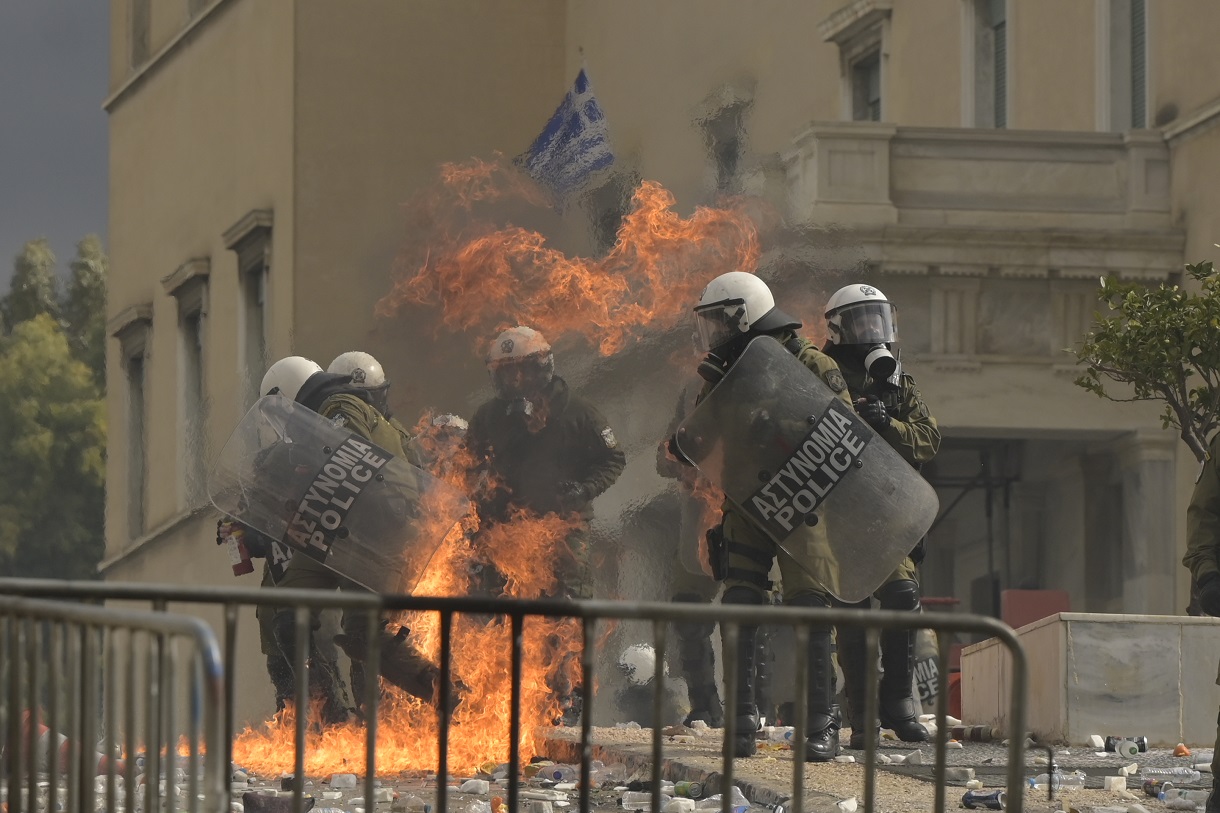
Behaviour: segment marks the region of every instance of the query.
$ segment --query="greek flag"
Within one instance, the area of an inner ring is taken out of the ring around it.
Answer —
[[[561,199],[588,181],[591,176],[613,163],[614,157],[609,144],[607,124],[604,115],[593,94],[586,72],[582,67],[571,89],[528,151],[517,159],[518,165],[537,182],[550,190]]]

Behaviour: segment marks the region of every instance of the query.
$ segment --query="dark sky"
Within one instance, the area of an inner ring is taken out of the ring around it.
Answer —
[[[7,292],[13,258],[26,240],[47,236],[64,271],[78,238],[92,232],[105,236],[107,224],[107,120],[101,104],[106,94],[109,3],[104,0],[1,0],[0,11],[0,292]]]

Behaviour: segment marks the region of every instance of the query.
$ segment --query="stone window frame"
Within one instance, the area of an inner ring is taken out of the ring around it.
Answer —
[[[177,300],[178,352],[178,422],[180,427],[177,471],[179,508],[190,510],[207,502],[205,449],[207,434],[208,392],[206,366],[210,264],[210,258],[191,258],[161,280],[165,292]],[[197,380],[193,382],[187,380],[188,369],[187,357],[190,341],[198,341]],[[197,336],[188,336],[188,324],[197,319]]]
[[[259,395],[257,388],[267,365],[270,340],[271,310],[268,306],[270,300],[274,215],[271,209],[252,209],[222,234],[225,248],[234,252],[237,258],[238,286],[238,350],[237,367],[243,379],[243,385],[238,392],[242,412],[253,403]],[[254,284],[260,286],[261,299],[258,323],[261,327],[261,347],[256,355],[250,345],[250,333],[253,317],[249,293],[252,275],[259,275]]]
[[[127,444],[123,452],[127,483],[126,528],[129,540],[139,539],[146,531],[148,524],[148,476],[149,444],[148,421],[148,368],[151,357],[152,303],[142,303],[127,307],[111,319],[107,327],[109,334],[119,342],[121,366],[124,372],[126,388],[124,404]],[[134,407],[131,396],[138,382],[140,398],[138,412]],[[137,373],[137,361],[139,381],[134,380]]]
[[[879,95],[879,121],[886,121],[888,95],[887,80],[888,46],[893,0],[855,0],[838,9],[817,26],[823,41],[838,45],[840,60],[840,114],[844,121],[855,121],[856,84],[856,67],[875,57],[878,62],[880,88]]]

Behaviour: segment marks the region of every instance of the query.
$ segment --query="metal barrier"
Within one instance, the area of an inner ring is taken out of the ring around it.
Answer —
[[[370,709],[366,716],[365,799],[373,799],[377,740],[377,661],[380,655],[376,626],[380,613],[400,611],[439,613],[441,695],[438,711],[437,811],[448,811],[448,749],[452,715],[450,704],[451,651],[454,617],[465,613],[503,618],[510,632],[511,667],[508,777],[521,777],[521,691],[524,621],[530,617],[580,619],[582,629],[581,661],[583,709],[581,728],[579,808],[590,810],[594,661],[600,626],[615,620],[651,621],[657,664],[664,662],[670,623],[719,622],[725,634],[726,724],[719,785],[726,790],[734,784],[733,740],[737,634],[743,625],[792,626],[799,650],[805,645],[814,626],[864,627],[869,650],[874,652],[882,629],[929,629],[937,633],[939,673],[948,674],[950,633],[968,633],[996,637],[1007,648],[1012,667],[1007,776],[1007,808],[1021,810],[1024,792],[1027,668],[1024,650],[1012,629],[994,619],[978,616],[784,607],[660,603],[521,601],[400,596],[276,589],[221,589],[133,583],[71,582],[0,579],[0,593],[73,599],[148,601],[163,611],[169,602],[220,605],[224,610],[223,644],[226,664],[232,667],[236,648],[238,607],[252,605],[295,609],[297,697],[306,696],[310,609],[333,608],[368,612],[370,647],[367,668]],[[934,783],[936,813],[945,810],[948,681],[941,681],[937,693]],[[303,783],[306,716],[296,715],[293,810],[305,811]],[[862,805],[867,812],[875,809],[877,752],[876,730],[868,731]],[[803,657],[797,659],[795,742],[804,742],[808,673]],[[224,672],[224,766],[230,765],[233,728],[234,669]],[[659,725],[652,728],[652,811],[660,810],[663,736]],[[803,813],[806,766],[795,749],[789,813]],[[879,676],[876,659],[868,659],[866,719],[876,719]],[[654,718],[661,719],[665,675],[658,667],[654,683]],[[506,792],[507,811],[521,810],[518,783],[509,780]],[[212,806],[228,809],[228,782],[221,789],[222,801]],[[729,813],[731,798],[725,791],[722,810]]]
[[[221,760],[221,665],[215,637],[204,622],[187,617],[18,598],[0,595],[0,735],[4,754],[0,770],[8,813],[40,810],[94,811],[96,794],[104,794],[105,809],[173,813],[180,789],[186,788],[186,810],[226,811],[226,767]],[[184,770],[179,768],[178,747],[184,737],[188,751]],[[43,784],[47,791],[45,803],[40,797]]]

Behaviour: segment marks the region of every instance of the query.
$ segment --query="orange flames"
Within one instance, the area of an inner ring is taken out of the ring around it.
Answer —
[[[376,307],[377,316],[389,317],[414,304],[437,310],[443,328],[475,334],[480,343],[496,329],[525,323],[553,339],[572,333],[581,335],[603,355],[611,355],[649,332],[670,329],[688,312],[709,279],[728,270],[755,270],[760,254],[758,229],[743,203],[716,209],[698,207],[689,218],[678,216],[673,195],[656,183],[644,182],[636,190],[611,250],[599,259],[566,255],[536,231],[496,223],[491,211],[512,206],[545,207],[545,199],[527,180],[499,161],[443,165],[438,186],[408,206],[408,233],[418,241],[399,257],[400,279]],[[482,563],[494,562],[507,597],[532,598],[557,591],[555,563],[566,557],[569,534],[582,523],[577,517],[518,514],[505,523],[482,529],[472,514],[450,529],[424,568],[403,575],[417,595],[469,596]],[[449,764],[459,772],[507,760],[510,711],[510,627],[505,620],[458,616],[453,622],[450,657],[463,699],[454,713],[449,739]],[[522,755],[526,758],[540,750],[542,728],[553,723],[560,711],[558,695],[578,684],[582,635],[579,621],[532,618],[525,620],[521,697]],[[378,731],[377,772],[436,769],[436,709],[383,683],[385,691]],[[426,415],[415,430],[420,436],[415,445],[435,476],[466,494],[476,495],[493,485],[474,476],[477,462],[459,440],[441,436]],[[257,730],[247,730],[233,743],[236,762],[264,773],[292,769],[293,733],[291,710]],[[362,772],[365,729],[353,724],[308,733],[306,773]],[[412,644],[435,661],[439,658],[439,615],[416,612],[395,620],[409,628]],[[698,494],[718,506],[718,496]]]
[[[645,181],[634,191],[629,212],[623,218],[615,244],[603,258],[572,257],[551,246],[542,234],[512,225],[503,226],[473,217],[476,205],[507,200],[537,202],[538,194],[498,163],[475,162],[442,167],[442,187],[409,207],[414,227],[428,230],[427,242],[406,251],[398,260],[403,275],[377,306],[378,316],[392,316],[409,303],[439,308],[442,325],[456,331],[485,330],[525,323],[551,338],[570,333],[585,336],[604,356],[613,354],[646,331],[672,328],[689,310],[708,280],[730,270],[755,270],[760,254],[758,228],[742,202],[721,209],[698,207],[689,219],[674,213],[674,195],[655,182]],[[446,225],[461,220],[461,227]]]

